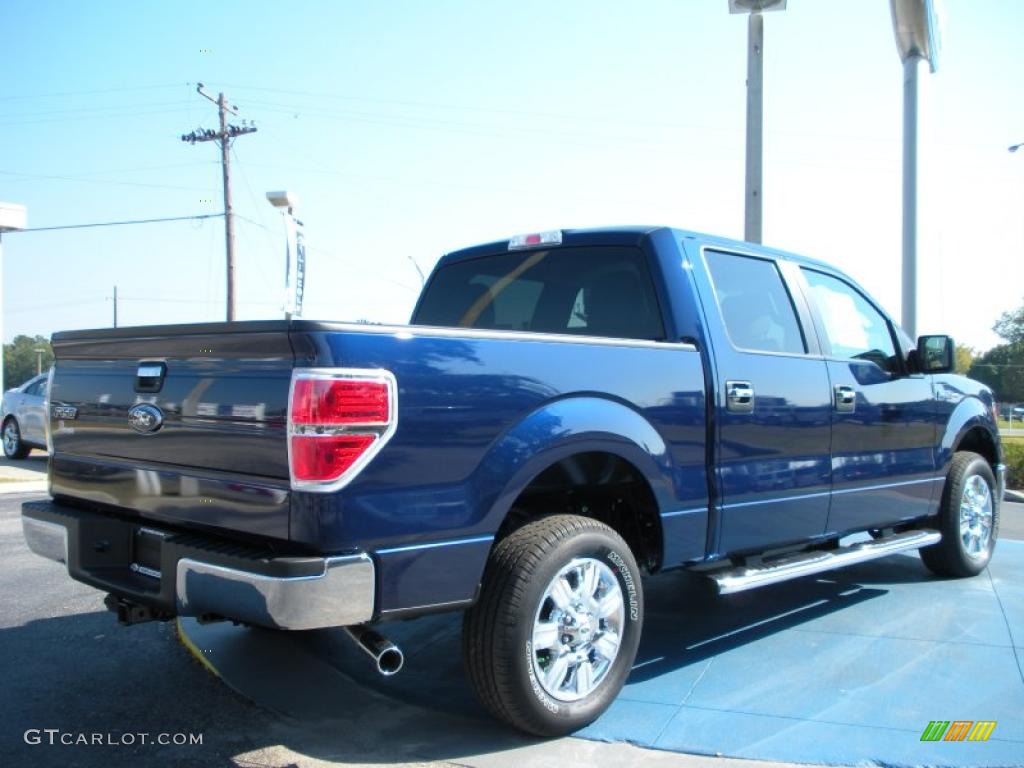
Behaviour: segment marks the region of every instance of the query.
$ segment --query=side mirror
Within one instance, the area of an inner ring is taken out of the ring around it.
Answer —
[[[955,366],[955,346],[952,338],[944,335],[926,335],[918,338],[916,354],[917,362],[920,372],[933,374],[940,373],[948,373],[953,371]]]

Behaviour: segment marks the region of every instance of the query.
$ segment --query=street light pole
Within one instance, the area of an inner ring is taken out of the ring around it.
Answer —
[[[918,190],[918,86],[920,63],[927,61],[932,72],[936,70],[940,47],[938,13],[936,9],[937,0],[890,0],[897,49],[903,65],[903,171],[902,184],[903,206],[902,253],[902,327],[912,338],[916,337],[917,305],[917,237],[918,231],[917,212]]]
[[[744,239],[749,242],[762,243],[763,185],[763,85],[764,25],[762,13],[768,11],[786,10],[786,0],[729,0],[730,14],[748,13],[747,73],[746,96],[745,196],[744,213]]]
[[[762,221],[763,209],[761,188],[763,180],[763,44],[764,40],[763,17],[760,13],[750,13],[748,17],[746,134],[745,214],[744,239],[749,242],[762,243]]]
[[[911,338],[916,338],[917,298],[917,254],[918,142],[918,74],[921,57],[909,56],[903,60],[903,150],[902,173],[902,289],[901,306],[902,326]]]

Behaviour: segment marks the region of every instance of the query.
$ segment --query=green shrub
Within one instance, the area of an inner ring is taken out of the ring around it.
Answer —
[[[1004,460],[1007,466],[1007,487],[1016,490],[1024,490],[1024,440],[1008,438],[1003,439]]]

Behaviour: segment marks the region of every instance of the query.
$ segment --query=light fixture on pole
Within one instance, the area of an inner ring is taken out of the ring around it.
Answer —
[[[763,55],[764,37],[762,12],[786,10],[786,0],[729,0],[729,11],[733,14],[748,13],[746,140],[744,239],[749,242],[760,243],[762,239],[763,181]]]
[[[1024,147],[1024,143],[1019,143],[1009,147],[1008,150],[1010,153],[1014,153],[1023,147]]]
[[[3,337],[2,318],[2,273],[3,269],[2,248],[2,233],[23,230],[27,225],[27,208],[23,205],[0,202],[0,394],[5,390],[4,386],[2,344]]]
[[[287,190],[267,192],[266,196],[269,202],[282,213],[285,222],[286,234],[285,304],[284,309],[286,319],[301,316],[304,291],[305,265],[305,248],[302,222],[295,217],[294,210],[298,204],[298,198]]]
[[[902,266],[902,327],[912,337],[916,337],[917,239],[917,208],[918,186],[917,159],[918,135],[918,75],[921,62],[928,62],[931,73],[936,71],[941,44],[936,0],[891,0],[892,19],[898,52],[903,64],[903,176],[902,181],[903,201]]]

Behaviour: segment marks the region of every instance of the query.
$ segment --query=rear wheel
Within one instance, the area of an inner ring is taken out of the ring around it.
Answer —
[[[627,545],[615,531],[596,520],[568,515],[555,515],[526,524],[497,544],[488,564],[479,601],[466,615],[463,627],[464,655],[468,676],[483,704],[497,717],[528,733],[544,736],[562,735],[586,726],[604,712],[621,690],[634,660],[640,636],[643,608],[639,569]]]
[[[12,459],[22,459],[26,457],[30,451],[30,447],[25,444],[21,438],[19,426],[15,418],[9,417],[4,423],[2,437],[4,452],[7,458]]]
[[[929,569],[939,575],[957,577],[973,576],[981,572],[991,559],[998,533],[999,517],[999,501],[996,497],[996,481],[991,468],[986,459],[976,453],[964,451],[955,453],[947,478],[939,511],[939,527],[943,539],[938,543],[920,550],[922,560]]]

